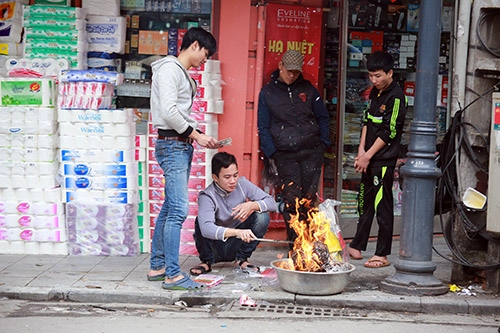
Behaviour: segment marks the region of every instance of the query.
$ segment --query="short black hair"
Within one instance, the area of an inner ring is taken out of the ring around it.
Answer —
[[[238,167],[237,162],[235,156],[226,152],[217,152],[212,158],[212,174],[218,176],[222,168],[227,168],[231,165],[234,164]]]
[[[390,54],[386,52],[380,51],[376,51],[367,57],[367,62],[366,66],[368,71],[373,72],[380,70],[382,70],[386,73],[393,69],[394,65],[394,60]]]
[[[205,48],[208,52],[209,57],[215,53],[217,49],[217,43],[213,35],[209,32],[202,28],[198,27],[192,27],[187,31],[182,40],[181,51],[187,49],[193,42],[198,41],[200,48]]]

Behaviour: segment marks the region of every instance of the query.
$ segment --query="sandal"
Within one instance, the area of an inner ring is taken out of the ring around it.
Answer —
[[[172,283],[168,283],[164,282],[162,283],[162,287],[163,289],[172,290],[197,290],[201,289],[205,286],[191,280],[186,274],[182,273],[183,277],[183,278],[179,280]]]
[[[163,274],[154,275],[154,276],[147,275],[147,280],[150,281],[164,281],[165,279],[165,273],[161,273]]]
[[[211,264],[207,262],[204,262],[199,265],[191,268],[190,270],[190,274],[193,276],[198,276],[202,274],[210,273],[212,271],[211,268]],[[204,266],[201,265],[205,265],[209,268],[207,268]],[[194,272],[197,271],[199,272]]]
[[[241,260],[237,262],[242,271],[245,272],[249,273],[251,272],[256,273],[260,273],[260,268],[257,266],[249,263],[249,262],[245,260]],[[245,264],[246,262],[246,265],[244,265]],[[243,268],[243,264],[244,266]]]
[[[387,260],[375,258],[372,258],[365,262],[364,267],[369,268],[381,268],[389,266],[390,264]]]

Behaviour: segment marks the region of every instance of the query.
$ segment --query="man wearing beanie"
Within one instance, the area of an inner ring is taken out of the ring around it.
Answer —
[[[297,236],[289,224],[292,215],[296,215],[296,200],[307,199],[314,204],[323,162],[323,154],[330,145],[329,130],[329,115],[325,105],[317,89],[307,80],[302,76],[303,56],[299,51],[289,50],[283,54],[277,70],[272,73],[270,82],[262,88],[259,96],[258,115],[258,127],[261,149],[271,164],[276,166],[282,196],[284,204],[281,210],[287,227],[287,239],[293,241]],[[301,207],[298,213],[305,214],[309,207]]]

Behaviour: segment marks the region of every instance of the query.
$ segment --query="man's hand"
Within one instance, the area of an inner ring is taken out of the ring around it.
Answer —
[[[366,172],[367,169],[370,161],[370,157],[365,153],[361,153],[363,154],[359,154],[355,159],[354,166],[356,172],[360,172],[362,173]]]
[[[236,237],[247,243],[251,242],[252,241],[257,238],[253,233],[251,229],[237,229],[237,235]]]
[[[239,219],[243,222],[244,221],[255,211],[254,206],[255,208],[255,202],[249,201],[238,205],[233,208],[233,212],[232,215],[235,219]]]
[[[197,142],[197,144],[205,148],[213,149],[217,149],[221,147],[221,145],[217,143],[217,139],[214,138],[208,135],[201,133],[196,132],[198,131],[193,131],[192,135],[191,135],[193,139]]]

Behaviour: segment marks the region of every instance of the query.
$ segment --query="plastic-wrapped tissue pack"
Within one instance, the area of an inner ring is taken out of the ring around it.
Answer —
[[[68,233],[68,242],[69,254],[76,255],[89,255],[134,256],[139,254],[139,238],[137,224],[137,204],[96,204],[85,202],[74,201],[67,203],[66,218]]]

